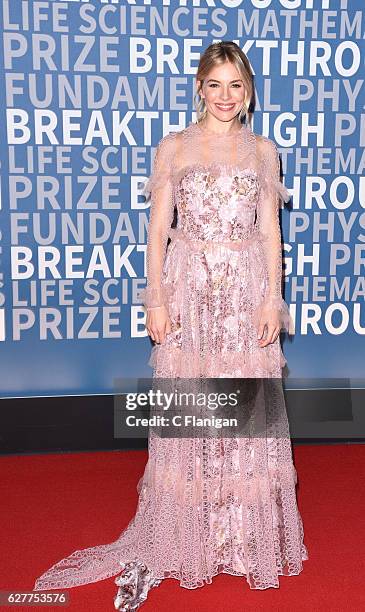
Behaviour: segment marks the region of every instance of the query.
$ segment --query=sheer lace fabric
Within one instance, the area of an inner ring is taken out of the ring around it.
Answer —
[[[147,251],[147,286],[141,296],[147,309],[165,306],[169,312],[172,330],[166,342],[153,348],[149,363],[160,377],[174,374],[184,377],[205,376],[280,377],[285,360],[278,341],[261,349],[257,342],[257,329],[263,312],[276,313],[282,329],[291,330],[293,325],[288,307],[282,296],[282,251],[279,218],[280,202],[290,197],[280,178],[279,158],[276,146],[270,139],[254,134],[249,127],[244,125],[232,134],[216,136],[192,123],[182,132],[169,134],[161,140],[155,154],[153,171],[145,187],[145,193],[151,193],[151,204]],[[175,206],[177,210],[177,227],[171,228]]]
[[[279,217],[279,202],[290,198],[280,179],[278,154],[275,144],[267,138],[256,136],[249,127],[243,126],[234,133],[218,137],[191,123],[185,130],[165,136],[157,148],[152,172],[144,191],[152,195],[147,250],[147,285],[141,296],[147,309],[166,306],[171,322],[171,331],[162,344],[153,346],[150,360],[154,378],[195,378],[210,377],[265,378],[261,400],[252,418],[249,433],[246,437],[161,438],[151,430],[149,437],[149,459],[138,485],[139,499],[135,516],[114,542],[77,551],[48,570],[36,582],[35,589],[67,588],[116,576],[130,562],[142,563],[150,570],[141,591],[165,578],[175,578],[186,588],[200,587],[222,572],[245,577],[251,589],[278,588],[278,576],[299,574],[308,555],[303,539],[303,525],[296,501],[297,476],[293,461],[281,376],[285,360],[278,340],[263,349],[258,346],[256,326],[264,309],[278,313],[282,329],[289,329],[291,324],[289,310],[282,297],[282,262]],[[172,228],[175,206],[177,210],[177,226]]]

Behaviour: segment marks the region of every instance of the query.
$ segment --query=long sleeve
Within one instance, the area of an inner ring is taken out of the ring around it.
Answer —
[[[174,210],[172,171],[175,145],[175,134],[171,133],[161,139],[156,150],[153,163],[153,169],[143,191],[144,195],[151,194],[150,214],[148,228],[147,251],[146,261],[147,283],[146,288],[141,291],[141,298],[145,308],[155,308],[163,305],[168,306],[168,286],[162,284],[162,273],[168,237],[168,233],[172,223]]]
[[[261,171],[262,187],[257,212],[257,222],[262,240],[268,279],[268,286],[264,301],[260,305],[256,313],[258,322],[263,309],[274,310],[278,312],[281,328],[289,330],[292,325],[292,321],[288,306],[282,296],[282,249],[279,216],[280,200],[287,202],[290,198],[288,191],[280,181],[280,165],[278,152],[275,143],[267,138],[262,138],[260,142]]]

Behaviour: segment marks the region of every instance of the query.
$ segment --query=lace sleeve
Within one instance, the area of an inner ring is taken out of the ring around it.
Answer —
[[[140,294],[144,306],[148,309],[160,307],[168,304],[167,288],[161,282],[163,265],[168,237],[168,233],[173,220],[174,204],[172,174],[172,168],[174,156],[175,134],[171,133],[163,137],[158,144],[154,158],[152,172],[143,190],[143,195],[151,194],[150,214],[148,228],[146,267],[147,275],[147,284]]]
[[[280,200],[287,202],[290,198],[288,191],[280,181],[280,165],[278,152],[275,143],[267,138],[263,138],[260,144],[261,152],[261,193],[257,211],[257,219],[258,227],[262,240],[268,279],[268,284],[265,299],[259,306],[255,314],[256,321],[258,324],[263,309],[274,309],[278,312],[281,329],[290,330],[293,326],[288,306],[282,297],[282,249],[279,216]]]

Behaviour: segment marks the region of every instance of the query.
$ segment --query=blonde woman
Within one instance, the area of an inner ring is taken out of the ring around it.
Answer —
[[[150,432],[148,464],[138,486],[139,500],[135,517],[114,543],[77,551],[54,566],[36,581],[36,589],[67,588],[115,576],[119,589],[113,605],[122,611],[136,610],[146,599],[149,589],[167,578],[176,578],[181,586],[189,589],[203,586],[221,572],[244,577],[250,589],[278,588],[280,575],[299,575],[308,556],[303,540],[303,526],[296,500],[297,473],[294,467],[281,380],[285,360],[279,341],[280,329],[289,330],[291,321],[288,308],[282,297],[282,259],[278,201],[290,199],[287,191],[280,181],[278,152],[274,142],[251,131],[249,109],[253,99],[253,77],[247,57],[234,42],[225,41],[210,45],[201,56],[196,77],[197,95],[197,122],[160,139],[146,191],[152,195],[147,248],[147,285],[142,297],[147,311],[146,327],[154,344],[150,361],[155,380],[214,380],[222,377],[266,382],[255,387],[255,407],[250,413],[248,436],[162,437]],[[177,210],[177,226],[171,228],[175,206]]]

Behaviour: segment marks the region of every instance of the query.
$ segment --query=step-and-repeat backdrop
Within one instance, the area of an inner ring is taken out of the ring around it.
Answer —
[[[34,2],[5,0],[1,3],[0,172],[0,396],[113,393],[115,379],[151,376],[148,360],[152,345],[145,329],[145,313],[138,296],[145,283],[146,232],[150,208],[142,193],[158,141],[169,131],[181,130],[194,119],[194,77],[200,54],[212,41],[233,40],[246,52],[254,70],[257,99],[253,130],[274,139],[279,149],[286,185],[293,198],[282,214],[286,281],[285,296],[295,321],[295,335],[282,343],[292,379],[348,378],[361,380],[364,371],[365,295],[364,269],[365,261],[365,131],[364,58],[365,12],[362,0],[149,0]]]

